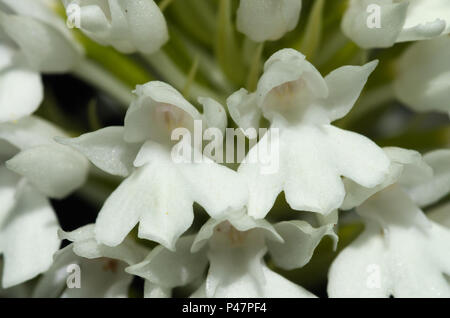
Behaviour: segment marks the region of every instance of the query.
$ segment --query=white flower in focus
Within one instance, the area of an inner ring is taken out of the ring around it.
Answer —
[[[377,65],[377,61],[361,66],[345,66],[335,70],[324,78],[305,58],[301,53],[291,49],[284,49],[272,55],[265,64],[264,73],[258,83],[256,92],[250,94],[243,88],[229,97],[227,102],[232,118],[244,130],[250,127],[258,127],[261,114],[271,122],[270,127],[279,129],[279,170],[272,174],[262,174],[264,164],[273,160],[268,153],[260,153],[255,146],[249,152],[245,163],[241,164],[239,171],[248,180],[250,195],[248,206],[250,216],[263,219],[272,207],[279,193],[284,190],[288,204],[295,210],[303,210],[327,214],[337,209],[344,202],[345,190],[340,176],[345,176],[366,187],[373,187],[382,182],[388,172],[389,160],[382,150],[374,143],[364,136],[334,127],[329,123],[346,115],[353,106],[365,84],[368,77]],[[263,149],[271,149],[270,130],[259,142],[259,147]]]
[[[79,14],[80,28],[86,35],[95,41],[103,45],[111,45],[116,49],[124,53],[132,53],[137,51],[150,54],[160,49],[163,44],[168,40],[168,30],[163,14],[153,0],[127,0],[123,1],[117,0],[63,0],[68,16],[72,14]],[[77,5],[79,12],[72,13],[70,9]]]
[[[142,247],[131,239],[127,239],[117,247],[110,247],[99,244],[95,241],[94,224],[89,224],[69,233],[60,231],[60,238],[72,241],[73,243],[57,252],[54,256],[55,260],[52,266],[40,279],[33,291],[32,296],[40,298],[52,298],[56,297],[67,298],[127,298],[129,287],[133,279],[132,275],[126,273],[124,269],[130,265],[142,261],[148,253],[147,249]],[[68,288],[67,281],[75,284],[78,278],[81,285]],[[79,277],[75,277],[71,281],[69,275],[79,274]],[[79,273],[75,272],[74,265],[79,266]]]
[[[431,40],[415,43],[406,50],[397,62],[397,72],[394,84],[395,92],[398,99],[415,110],[420,112],[429,111],[441,111],[450,114],[450,36],[445,36]]]
[[[262,42],[268,40],[277,40],[282,37],[285,33],[294,29],[297,25],[299,18],[302,4],[302,0],[241,0],[237,12],[237,29],[246,35],[255,42]]]
[[[450,33],[450,1],[444,0],[351,0],[350,4],[344,15],[341,27],[345,35],[346,35],[362,48],[374,48],[389,47],[398,42],[412,41],[428,39],[441,35]]]
[[[243,179],[234,171],[218,164],[203,155],[199,149],[189,148],[201,158],[201,162],[194,161],[178,163],[174,162],[171,155],[176,142],[171,140],[172,131],[176,128],[194,129],[194,120],[202,121],[204,127],[219,127],[224,130],[226,123],[226,115],[222,106],[211,99],[205,98],[198,99],[204,106],[204,114],[200,114],[196,108],[183,98],[181,94],[168,84],[154,81],[137,87],[135,94],[137,95],[126,114],[124,127],[110,127],[72,139],[60,140],[60,142],[71,146],[84,154],[98,167],[109,173],[127,177],[105,202],[96,222],[96,237],[99,243],[111,246],[119,245],[138,222],[139,224],[139,237],[159,242],[170,249],[174,249],[177,238],[189,228],[193,220],[193,203],[197,202],[213,217],[222,217],[229,208],[241,208],[248,199],[247,185]]]
[[[211,219],[205,223],[197,235],[183,237],[178,240],[175,253],[161,246],[156,248],[140,263],[127,268],[126,271],[142,277],[146,279],[146,297],[155,297],[170,296],[172,288],[201,281],[209,262],[209,270],[206,278],[195,293],[191,297],[245,298],[250,297],[315,297],[312,294],[277,274],[268,268],[263,259],[264,255],[269,252],[277,265],[287,269],[297,268],[306,264],[311,258],[315,248],[325,235],[329,235],[338,240],[332,230],[333,224],[325,224],[318,228],[314,228],[304,221],[281,222],[273,226],[264,220],[255,220],[242,211],[229,213],[227,217],[219,220]]]
[[[65,72],[74,67],[82,56],[82,52],[66,28],[64,24],[48,6],[43,1],[29,0],[0,0],[0,122],[15,120],[33,113],[39,106],[43,98],[43,87],[39,73],[56,73]]]
[[[2,282],[4,288],[10,287],[26,281],[47,270],[52,263],[52,254],[58,250],[60,242],[57,236],[58,221],[47,197],[56,198],[62,198],[80,186],[85,181],[88,170],[88,162],[85,158],[68,147],[57,144],[53,140],[53,136],[64,136],[60,130],[46,122],[35,117],[26,117],[15,123],[4,123],[0,124],[0,159],[8,160],[5,167],[2,162],[0,166],[0,251],[4,259],[4,264]],[[16,155],[9,160],[13,148]]]
[[[450,191],[450,150],[434,151],[426,155],[423,162],[419,153],[398,148],[386,148],[387,152],[392,159],[391,174],[384,184],[376,190],[361,188],[351,181],[346,182],[348,192],[355,194],[347,199],[347,209],[356,206],[369,197],[363,204],[357,207],[357,212],[365,220],[365,230],[361,235],[338,255],[330,269],[328,291],[330,297],[450,297],[450,285],[445,276],[450,274],[450,229],[428,218],[419,207],[433,203]],[[450,211],[448,205],[444,215],[440,215],[441,220],[449,219]]]

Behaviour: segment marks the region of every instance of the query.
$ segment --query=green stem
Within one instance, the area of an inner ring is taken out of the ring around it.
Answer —
[[[146,83],[154,79],[152,75],[148,73],[143,65],[141,65],[128,56],[125,55],[118,52],[113,48],[100,45],[86,37],[77,29],[75,33],[77,39],[83,46],[86,52],[86,56],[92,60],[96,61],[100,65],[131,88],[133,88],[137,85]]]
[[[316,0],[311,11],[306,27],[304,35],[300,43],[294,46],[294,48],[302,52],[309,59],[307,60],[313,61],[314,57],[319,46],[321,42],[322,30],[322,19],[324,4],[324,0]]]
[[[163,51],[160,51],[150,55],[145,55],[144,57],[153,68],[168,82],[181,92],[188,81],[188,77],[178,69],[174,63],[170,59]],[[200,96],[211,97],[219,101],[222,101],[222,97],[219,96],[215,93],[209,89],[198,84],[194,82],[189,89],[192,97],[196,98]]]
[[[188,98],[189,100],[189,95],[190,89],[193,83],[198,70],[199,63],[199,59],[198,56],[196,56],[189,72],[187,78],[185,85],[183,89],[183,94],[187,100]]]
[[[171,21],[176,21],[176,24],[180,26],[184,30],[182,31],[199,42],[206,46],[210,46],[213,42],[210,32],[211,28],[209,28],[206,22],[192,4],[194,2],[205,2],[197,0],[192,1],[184,0],[180,0],[174,2],[167,11],[168,15],[172,17]]]
[[[211,55],[210,55],[201,48],[187,39],[186,37],[181,35],[180,38],[185,46],[190,56],[198,56],[201,62],[199,64],[199,69],[202,73],[208,80],[214,88],[218,89],[222,92],[229,94],[229,93],[234,91],[234,87],[228,79],[224,74],[216,62]]]
[[[110,73],[101,67],[96,63],[87,59],[83,59],[73,71],[73,74],[83,80],[103,91],[107,93],[112,97],[116,98],[122,105],[125,109],[131,103],[133,96],[130,88],[117,79]]]
[[[264,46],[264,42],[258,43],[258,44],[256,48],[251,62],[250,69],[247,79],[247,87],[248,91],[253,92],[256,88],[261,69],[262,63],[261,58],[262,60],[262,54]]]
[[[87,111],[88,119],[89,126],[91,131],[94,131],[99,129],[103,127],[97,114],[97,103],[96,99],[93,99],[89,102]]]
[[[332,33],[332,34],[325,38],[323,43],[327,45],[322,46],[315,59],[315,65],[320,68],[323,65],[332,59],[337,53],[340,50],[350,41],[345,37],[340,30],[339,30]]]
[[[234,28],[231,18],[231,4],[230,0],[220,0],[219,5],[219,9],[217,23],[218,23],[215,47],[215,55],[222,70],[231,81],[237,85],[243,85],[246,77],[246,71],[241,58],[240,50],[236,42]]]

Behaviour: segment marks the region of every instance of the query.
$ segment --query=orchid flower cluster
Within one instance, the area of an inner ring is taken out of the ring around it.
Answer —
[[[450,297],[450,0],[361,0],[339,1],[309,0],[0,0],[0,296],[10,297],[186,297]],[[88,124],[76,124],[72,114],[58,101],[52,79],[81,81],[96,93],[92,101],[76,106],[88,113]],[[94,212],[95,221],[74,229],[61,220],[78,218],[83,208],[73,213],[64,197],[86,202]],[[114,111],[123,125],[108,126],[99,115]],[[245,143],[242,161],[233,157],[239,140]],[[174,154],[188,151],[188,160],[175,160]],[[99,95],[108,106],[99,108]]]

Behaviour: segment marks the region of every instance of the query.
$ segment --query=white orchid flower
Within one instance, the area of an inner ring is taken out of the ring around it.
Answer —
[[[206,127],[225,127],[226,115],[222,106],[213,100],[200,98],[204,108],[204,115],[200,114],[182,95],[168,84],[154,81],[138,87],[135,92],[136,97],[126,114],[124,127],[110,127],[72,139],[59,141],[82,152],[98,167],[109,173],[127,177],[107,200],[99,214],[96,224],[96,237],[99,243],[111,246],[117,246],[138,222],[139,224],[138,237],[156,241],[173,250],[177,238],[189,228],[193,220],[193,203],[197,202],[213,217],[222,217],[229,208],[238,208],[244,205],[248,196],[247,186],[244,180],[233,171],[212,161],[203,155],[199,149],[189,148],[194,152],[199,152],[200,162],[175,162],[171,156],[172,148],[175,144],[171,139],[172,132],[177,128],[193,129],[195,120],[200,121]]]
[[[344,15],[341,27],[344,33],[352,40],[362,48],[366,48],[389,47],[399,42],[423,40],[450,33],[450,3],[446,0],[351,0],[350,4]]]
[[[95,41],[103,45],[111,45],[116,49],[124,53],[132,53],[137,51],[150,54],[160,49],[163,44],[168,40],[168,30],[163,14],[153,0],[144,0],[140,1],[130,0],[121,1],[117,0],[63,0],[69,20],[74,26],[79,28],[89,37]]]
[[[264,220],[254,220],[242,210],[237,212],[230,212],[225,219],[211,219],[205,223],[196,236],[192,235],[180,238],[177,243],[176,251],[171,251],[161,246],[155,248],[141,263],[128,267],[125,271],[146,278],[146,297],[153,297],[170,296],[172,288],[199,281],[200,287],[190,297],[246,297],[315,297],[311,293],[296,285],[269,269],[263,260],[264,255],[269,251],[278,266],[288,269],[300,267],[306,264],[312,256],[314,249],[326,234],[338,240],[332,229],[334,224],[325,224],[318,228],[314,228],[304,221],[293,221],[277,223],[274,227]],[[205,281],[201,281],[209,262],[209,269]]]
[[[450,286],[444,275],[450,275],[450,229],[428,218],[419,207],[433,203],[450,191],[450,150],[435,151],[425,155],[423,162],[419,153],[398,148],[386,149],[392,161],[390,178],[377,190],[362,188],[348,180],[348,192],[358,193],[348,198],[347,207],[358,206],[357,211],[363,218],[366,226],[364,232],[352,243],[340,253],[333,263],[329,273],[328,294],[333,297],[450,297]],[[440,215],[441,220],[448,219],[450,212],[447,205],[444,218]],[[368,197],[371,197],[361,205],[357,206]]]
[[[420,112],[429,111],[441,111],[450,114],[450,58],[450,36],[444,36],[428,41],[423,41],[415,43],[406,50],[397,62],[397,72],[394,84],[395,92],[398,99],[413,109]]]
[[[60,241],[57,236],[58,221],[47,197],[54,198],[62,198],[80,186],[85,181],[88,170],[88,161],[82,156],[68,147],[60,145],[53,141],[53,136],[64,136],[64,133],[52,125],[35,117],[26,117],[14,123],[0,123],[0,140],[7,141],[10,147],[15,147],[17,154],[6,162],[6,168],[2,162],[0,168],[0,244],[0,252],[4,257],[3,277],[2,282],[4,288],[16,285],[32,278],[48,269],[52,262],[53,253],[59,248]]]
[[[337,209],[343,202],[345,190],[340,176],[345,176],[366,187],[373,187],[382,182],[388,172],[389,160],[382,150],[364,136],[334,127],[329,123],[346,115],[353,106],[366,82],[367,78],[377,65],[376,61],[360,66],[345,66],[335,70],[324,78],[305,58],[301,53],[291,49],[285,49],[275,53],[265,64],[264,73],[258,83],[256,92],[250,94],[244,88],[229,97],[227,102],[232,118],[244,131],[250,127],[258,127],[261,114],[271,122],[270,128],[279,129],[279,170],[271,174],[262,174],[264,163],[274,161],[270,154],[259,151],[257,147],[253,147],[247,155],[246,162],[241,164],[239,171],[248,180],[250,195],[248,206],[250,216],[263,219],[272,207],[276,198],[281,191],[285,192],[287,202],[294,210],[304,210],[327,214]],[[270,129],[261,139],[258,144],[260,148],[270,149],[272,141]]]
[[[149,250],[139,245],[131,239],[127,239],[117,247],[109,247],[97,243],[95,239],[94,224],[89,224],[69,233],[60,231],[60,238],[74,242],[57,252],[52,266],[39,280],[32,293],[32,297],[59,298],[90,298],[95,297],[100,298],[127,298],[129,286],[133,277],[125,272],[125,268],[130,265],[142,261]],[[79,277],[68,277],[79,273]]]
[[[73,39],[63,23],[43,0],[0,0],[0,122],[15,120],[33,113],[41,104],[43,97],[43,87],[39,73],[56,73],[65,72],[73,68],[78,62],[83,53]]]
[[[302,4],[302,0],[241,0],[237,12],[237,29],[246,35],[255,42],[262,42],[268,40],[277,40],[282,37],[285,33],[294,29],[297,25],[299,18]]]

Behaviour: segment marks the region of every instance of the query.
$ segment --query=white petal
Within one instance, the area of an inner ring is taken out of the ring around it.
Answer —
[[[234,171],[224,166],[218,164],[203,155],[190,147],[190,151],[194,153],[194,158],[201,158],[199,161],[175,163],[172,158],[169,158],[167,149],[160,145],[151,141],[147,141],[142,147],[135,160],[135,166],[141,166],[145,164],[161,161],[176,174],[179,182],[183,184],[185,194],[192,200],[200,204],[211,217],[222,218],[228,210],[238,210],[246,204],[248,196],[248,189],[245,179]]]
[[[73,249],[74,243],[56,252],[54,262],[50,269],[46,272],[38,282],[33,292],[33,297],[42,298],[42,297],[51,298],[59,297],[66,298],[103,298],[128,297],[128,290],[133,277],[125,272],[126,263],[109,258],[90,259],[82,258],[75,254]],[[68,288],[67,281],[74,282],[74,276],[76,269],[74,266],[79,266],[80,272],[80,288]]]
[[[268,167],[272,166],[270,162],[274,162],[270,152],[265,149],[274,149],[274,140],[271,136],[272,131],[268,131],[260,140],[249,152],[243,163],[239,166],[238,173],[245,177],[247,181],[249,192],[248,213],[251,217],[262,219],[270,211],[278,195],[282,191],[285,175],[280,161],[278,167],[274,164],[275,169],[269,173],[264,173],[264,168],[258,163],[267,163]],[[277,149],[273,155],[282,157],[281,149]],[[261,151],[258,149],[264,149]]]
[[[247,179],[249,185],[250,197],[248,206],[250,216],[261,218],[267,214],[278,194],[284,189],[287,201],[294,210],[303,210],[327,214],[338,208],[343,202],[345,194],[341,176],[345,176],[366,187],[373,187],[382,182],[388,173],[389,161],[386,155],[371,141],[363,136],[336,128],[330,125],[325,125],[318,127],[307,125],[300,126],[281,129],[279,154],[275,152],[274,156],[279,156],[279,170],[272,174],[264,175],[259,172],[261,169],[260,164],[242,164],[239,170]],[[255,154],[253,148],[249,152],[248,158]]]
[[[328,138],[329,146],[334,153],[328,157],[335,161],[341,175],[345,176],[366,187],[373,187],[381,183],[385,178],[388,173],[390,163],[388,158],[381,148],[380,148],[373,142],[364,136],[351,132],[340,129],[330,125],[327,125],[322,127]]]
[[[344,117],[352,108],[359,96],[369,76],[377,66],[378,61],[376,60],[361,66],[344,66],[337,69],[328,74],[325,78],[329,91],[329,96],[322,102],[324,107],[329,111],[331,121]]]
[[[198,101],[203,107],[203,118],[206,123],[206,127],[211,127],[220,129],[221,132],[224,133],[227,126],[227,115],[223,106],[212,98],[202,97],[198,97]]]
[[[427,153],[424,157],[425,162],[433,169],[433,175],[424,177],[414,183],[410,182],[401,182],[402,186],[404,186],[411,197],[419,206],[425,206],[436,202],[450,192],[450,150],[442,149]]]
[[[17,189],[20,181],[19,176],[12,172],[2,165],[0,167],[0,203],[1,201],[0,210],[0,226],[3,224],[12,208],[15,206],[17,197]]]
[[[450,39],[447,35],[433,40],[415,43],[406,50],[397,62],[397,75],[394,84],[395,92],[398,99],[413,109],[420,112],[431,111],[441,111],[450,114],[450,62],[448,58],[450,50]]]
[[[69,233],[60,231],[60,238],[72,241],[73,250],[76,255],[86,258],[92,259],[105,257],[122,261],[129,265],[135,264],[143,260],[149,250],[139,245],[131,239],[125,239],[120,245],[113,247],[106,246],[98,243],[95,238],[95,224],[89,224]]]
[[[387,297],[391,295],[395,297],[450,297],[450,287],[444,275],[450,274],[450,255],[445,251],[449,250],[450,234],[449,229],[427,220],[425,216],[398,186],[393,186],[382,191],[358,208],[358,212],[365,217],[373,220],[362,236],[343,251],[338,257],[330,270],[329,289],[330,296],[340,297],[351,296],[382,296]]]
[[[29,281],[6,289],[2,288],[1,275],[0,278],[0,297],[5,298],[30,298],[32,294],[32,292],[34,288],[34,284],[33,283]],[[0,263],[0,274],[3,270],[3,266],[1,260]]]
[[[48,24],[67,38],[71,45],[81,53],[82,49],[80,45],[75,40],[72,34],[65,24],[63,19],[54,11],[54,3],[50,3],[54,0],[34,1],[36,0],[23,0],[19,1],[13,0],[2,0],[3,3],[13,12],[18,15],[33,18],[45,24]]]
[[[57,142],[69,146],[85,155],[94,165],[107,172],[114,175],[127,176],[134,170],[133,163],[139,150],[140,144],[127,143],[123,138],[124,128],[119,126],[115,127],[107,127],[94,132],[85,134],[77,138],[67,139],[69,138],[59,138]]]
[[[272,298],[315,298],[316,296],[311,293],[300,286],[293,283],[286,279],[282,276],[272,271],[268,267],[264,267],[263,270],[266,281],[262,293],[263,297]]]
[[[353,0],[343,17],[341,26],[343,33],[356,43],[359,46],[363,48],[388,47],[392,46],[397,40],[403,28],[406,19],[408,6],[408,1],[403,1],[399,3],[395,3],[391,0]],[[380,25],[372,25],[374,17],[379,18]],[[374,10],[374,8],[379,8],[379,11]]]
[[[65,274],[67,279],[68,275],[73,273],[68,266],[75,264],[79,265],[81,271],[80,280],[80,288],[65,288],[60,296],[62,298],[123,298],[128,297],[128,290],[133,278],[133,277],[125,272],[126,264],[113,259],[103,258],[91,260],[75,256],[74,261],[62,265],[61,267],[52,269],[49,274],[53,272],[57,275]],[[69,244],[67,253],[73,253]],[[66,279],[63,284],[66,285]],[[59,260],[57,255],[56,260]]]
[[[416,228],[425,232],[430,228],[430,222],[424,214],[414,203],[398,184],[394,184],[376,194],[357,208],[357,213],[367,219],[374,221],[382,228],[383,232],[386,236],[389,236],[390,231],[397,227]]]
[[[290,31],[295,28],[298,22],[302,4],[302,0],[241,0],[237,13],[237,29],[241,32],[246,34],[252,41],[261,42],[268,40],[276,40],[283,36],[286,32]]]
[[[185,190],[193,200],[201,205],[211,217],[216,218],[223,217],[228,210],[236,210],[243,207],[247,203],[248,197],[248,190],[246,180],[240,175],[234,171],[226,167],[209,160],[203,158],[204,163],[188,163],[174,164],[185,181]]]
[[[391,279],[394,283],[393,290],[394,297],[450,297],[450,287],[447,280],[444,275],[450,276],[450,259],[449,254],[444,251],[450,250],[450,230],[433,223],[427,234],[419,229],[407,230],[400,228],[399,232],[392,230],[390,234],[391,245],[390,254],[391,259],[390,263]]]
[[[266,282],[261,286],[256,285],[253,278],[249,275],[245,275],[239,278],[239,281],[234,282],[229,285],[225,286],[219,288],[214,297],[219,298],[315,298],[315,296],[306,290],[284,278],[284,277],[272,271],[266,266],[262,264],[262,271]],[[190,297],[195,298],[204,298],[208,297],[206,293],[206,284],[204,284],[194,293]]]
[[[204,294],[208,297],[233,298],[260,297],[312,297],[314,296],[301,287],[294,284],[268,269],[262,259],[266,251],[264,243],[264,238],[261,232],[255,231],[246,232],[244,243],[233,246],[228,237],[223,237],[221,233],[215,236],[210,246],[208,257],[210,261],[210,266],[205,286],[205,290]]]
[[[120,185],[107,200],[99,214],[96,224],[96,237],[99,242],[106,245],[113,246],[119,245],[132,228],[140,221],[139,232],[139,237],[156,241],[173,250],[177,238],[189,228],[193,219],[193,201],[188,197],[184,184],[171,164],[163,163],[152,163],[139,168]]]
[[[215,228],[224,222],[229,222],[233,227],[239,231],[244,232],[254,229],[258,229],[263,230],[264,234],[269,240],[278,242],[279,243],[283,243],[283,239],[273,226],[269,222],[264,219],[254,219],[247,214],[246,210],[236,211],[232,211],[230,210],[227,216],[221,219],[209,219],[201,228],[197,234],[191,248],[191,252],[196,252],[205,246],[214,234]]]
[[[180,286],[183,286],[192,282],[203,274],[207,266],[206,250],[203,249],[195,253],[191,253],[190,248],[195,236],[187,236],[179,239],[176,244],[176,251],[171,251],[161,246],[156,247],[141,263],[131,266],[126,269],[127,272],[144,278],[154,285],[159,286],[165,289],[169,289]]]
[[[55,198],[61,198],[66,196],[84,183],[87,177],[88,169],[88,162],[84,157],[75,151],[65,146],[55,144],[51,145],[45,145],[39,146],[22,151],[6,163],[8,168],[24,177],[46,195]]]
[[[12,66],[14,64],[14,60],[16,57],[16,50],[14,49],[12,44],[10,45],[7,43],[1,43],[0,46],[0,71],[2,71],[7,68]],[[6,42],[7,41],[6,37],[5,40],[1,34],[0,33],[0,38],[2,42]]]
[[[1,24],[4,31],[20,48],[30,66],[36,71],[53,73],[56,72],[65,72],[73,68],[79,60],[80,56],[80,52],[62,32],[52,26],[30,17],[24,16],[9,15],[3,14]]]
[[[66,136],[60,129],[49,122],[34,116],[29,116],[14,122],[0,123],[0,139],[2,139],[22,150],[41,145],[54,144],[53,138],[57,136]]]
[[[169,37],[166,22],[162,13],[159,8],[153,0],[149,0],[145,1],[130,1],[126,2],[121,5],[122,13],[124,10],[129,27],[130,40],[135,44],[138,51],[149,54],[155,52],[160,49],[163,44],[167,41]]]
[[[72,246],[70,245],[61,249],[54,254],[54,260],[52,265],[42,276],[38,281],[33,291],[32,298],[55,298],[59,297],[67,286],[66,284],[66,280],[69,274],[74,272],[68,265],[79,265],[80,258],[73,253]]]
[[[399,42],[408,41],[414,41],[426,39],[438,36],[442,34],[446,34],[450,32],[450,4],[444,0],[410,0],[409,3],[406,19],[403,29],[398,39]]]
[[[227,105],[230,115],[237,125],[245,131],[249,128],[259,129],[259,122],[261,118],[261,111],[257,104],[256,98],[256,94],[249,94],[247,90],[242,88],[227,98]]]
[[[275,225],[276,230],[284,240],[284,243],[271,241],[267,241],[269,251],[276,265],[284,269],[288,270],[302,267],[308,263],[313,255],[315,249],[325,235],[329,236],[337,243],[338,238],[333,230],[334,224],[325,225],[318,228],[314,228],[308,223],[304,221],[299,221],[289,221],[281,222]]]
[[[341,252],[333,262],[328,274],[328,295],[333,298],[340,297],[388,297],[389,293],[387,285],[384,251],[385,246],[382,238],[379,234],[379,227],[366,225],[365,232]]]
[[[399,181],[402,176],[406,174],[412,176],[408,178],[412,181],[416,179],[420,180],[425,177],[430,177],[432,174],[431,168],[425,164],[420,154],[416,151],[393,147],[385,147],[384,151],[391,161],[388,174],[382,183],[374,187],[364,187],[349,179],[344,179],[344,183],[346,192],[346,197],[340,209],[348,210],[360,205],[371,196],[385,188]]]
[[[50,267],[53,261],[53,254],[59,247],[60,241],[57,236],[58,222],[54,212],[47,199],[30,187],[26,187],[23,191],[16,207],[12,211],[0,230],[0,248],[3,252],[5,261],[3,275],[3,287],[5,288],[16,285],[28,280],[45,271]]]
[[[39,107],[43,99],[43,85],[41,79],[40,74],[29,69],[17,67],[13,67],[2,71],[0,71],[0,105],[2,105],[0,112],[0,122],[12,121],[31,114]]]

